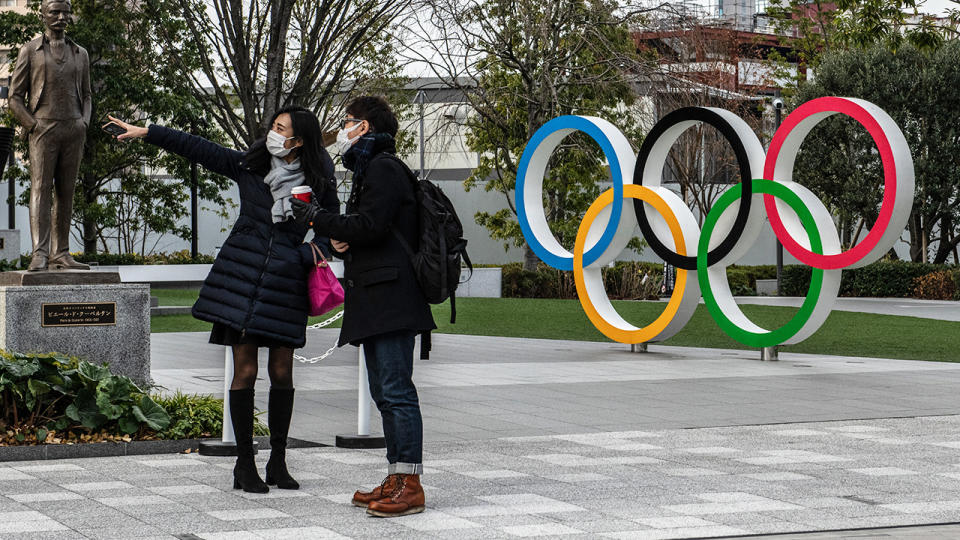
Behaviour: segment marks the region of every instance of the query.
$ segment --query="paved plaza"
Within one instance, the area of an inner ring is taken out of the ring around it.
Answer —
[[[650,346],[649,353],[634,353],[621,344],[437,335],[431,360],[417,362],[415,372],[425,419],[425,485],[428,509],[423,514],[388,520],[369,517],[348,502],[353,489],[377,484],[387,471],[381,450],[348,450],[330,446],[290,450],[289,462],[303,489],[257,495],[231,490],[233,460],[192,454],[0,463],[0,538],[164,538],[168,539],[341,538],[695,538],[766,535],[776,538],[960,538],[960,364],[781,353],[779,362],[760,362],[758,352]],[[296,365],[297,400],[291,436],[331,445],[336,435],[357,432],[357,350],[348,346],[320,363]],[[224,348],[206,344],[206,334],[153,334],[153,377],[164,390],[222,394]],[[306,356],[318,355],[336,339],[336,329],[310,331]],[[265,409],[268,385],[265,368],[257,385],[258,403]],[[376,433],[379,420],[374,410],[370,419]],[[263,451],[257,458],[262,468],[269,454]]]
[[[380,452],[322,448],[290,450],[293,473],[304,485],[300,491],[274,490],[263,496],[231,490],[232,459],[185,455],[108,458],[10,464],[0,469],[0,534],[15,538],[200,538],[211,539],[380,537],[481,539],[550,536],[621,538],[692,538],[956,522],[960,510],[960,419],[940,417],[718,428],[607,432],[428,443],[424,481],[429,498],[425,514],[390,520],[370,518],[348,501],[357,484],[375,486],[386,472]]]

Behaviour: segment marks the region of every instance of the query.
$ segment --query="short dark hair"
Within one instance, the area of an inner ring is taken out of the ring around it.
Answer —
[[[379,133],[386,133],[394,137],[396,136],[399,126],[397,118],[387,101],[383,97],[377,96],[361,96],[352,100],[346,107],[346,112],[353,117],[365,120],[371,125],[371,131]]]

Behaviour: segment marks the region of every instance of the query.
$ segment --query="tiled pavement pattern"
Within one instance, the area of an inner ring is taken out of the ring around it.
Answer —
[[[960,386],[960,363],[905,361],[781,353],[781,362],[759,362],[759,352],[650,346],[650,354],[633,354],[623,344],[446,335],[435,335],[431,360],[417,361],[414,371],[425,418],[426,440],[441,441],[481,440],[510,436],[764,424],[774,423],[960,414],[960,401],[955,397]],[[317,365],[298,364],[293,371],[297,391],[292,436],[332,445],[336,434],[356,432],[357,348],[347,346]],[[222,394],[223,347],[208,345],[205,333],[153,334],[152,339],[153,377],[169,390]],[[336,340],[337,330],[310,331],[305,356],[317,354]],[[269,385],[263,360],[257,390],[257,403],[264,410]],[[371,424],[378,427],[379,419],[374,410]],[[944,356],[960,355],[960,351],[944,351]]]
[[[317,448],[290,451],[291,466],[304,487],[299,491],[275,490],[264,496],[231,491],[231,459],[184,455],[110,458],[0,464],[0,538],[147,538],[216,539],[385,537],[398,538],[500,538],[535,537],[606,538],[691,538],[955,522],[960,514],[960,416],[716,428],[610,432],[427,443],[424,480],[429,506],[424,514],[391,520],[370,518],[347,502],[357,485],[375,485],[385,472],[380,452]],[[891,537],[948,538],[955,528],[896,529]]]

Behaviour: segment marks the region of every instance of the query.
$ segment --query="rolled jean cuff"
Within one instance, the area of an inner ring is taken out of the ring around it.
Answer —
[[[423,466],[419,463],[414,464],[412,463],[405,463],[400,462],[388,465],[388,474],[406,474],[421,475],[423,471]]]

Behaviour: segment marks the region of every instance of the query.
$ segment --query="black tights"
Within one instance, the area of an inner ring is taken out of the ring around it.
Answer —
[[[234,345],[233,349],[234,363],[234,376],[231,386],[231,390],[250,389],[254,387],[258,372],[258,348],[254,345]],[[272,388],[292,388],[293,349],[289,348],[269,348],[268,372]]]

